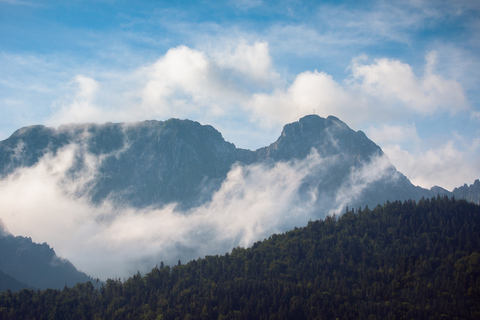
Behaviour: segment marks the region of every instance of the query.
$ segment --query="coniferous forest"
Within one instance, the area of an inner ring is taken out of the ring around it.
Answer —
[[[138,273],[127,280],[109,279],[103,284],[89,282],[60,290],[4,292],[0,295],[0,319],[7,319],[428,319],[480,319],[480,206],[461,200],[438,198],[390,203],[371,209],[348,210],[338,218],[330,217],[320,221],[312,221],[305,227],[271,237],[248,248],[236,248],[223,256],[210,256],[172,267],[161,264],[144,276]]]

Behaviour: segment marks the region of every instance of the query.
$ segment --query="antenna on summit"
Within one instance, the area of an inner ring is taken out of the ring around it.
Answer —
[[[315,109],[313,109],[313,115],[315,115]]]

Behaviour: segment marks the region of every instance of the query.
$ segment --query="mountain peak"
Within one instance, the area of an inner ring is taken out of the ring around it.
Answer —
[[[365,134],[360,131],[356,132],[349,127],[344,122],[333,116],[323,118],[317,115],[307,115],[295,122],[285,125],[281,134],[277,141],[267,147],[257,150],[258,155],[278,160],[284,160],[292,158],[305,158],[311,151],[313,147],[322,156],[330,156],[340,154],[349,154],[355,157],[360,157],[366,160],[370,160],[373,156],[382,155],[383,153],[377,145],[367,138]]]

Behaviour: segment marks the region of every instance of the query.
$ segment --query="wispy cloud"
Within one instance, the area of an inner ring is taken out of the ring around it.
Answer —
[[[25,6],[36,7],[40,6],[42,5],[37,2],[20,0],[0,0],[0,3],[3,3],[11,5]]]
[[[359,86],[363,92],[379,99],[385,103],[386,107],[398,107],[397,100],[403,104],[400,106],[421,115],[431,114],[437,111],[445,111],[453,113],[459,111],[468,109],[469,106],[461,84],[454,80],[446,79],[435,73],[436,52],[430,52],[426,57],[426,65],[424,74],[420,77],[417,76],[409,65],[397,60],[385,59],[377,59],[371,64],[363,64],[360,59],[355,59],[352,64],[352,74],[351,78],[353,86]]]
[[[107,199],[102,204],[92,205],[87,195],[102,158],[89,154],[80,141],[62,149],[55,154],[47,154],[33,167],[20,169],[5,179],[0,180],[2,219],[13,234],[30,236],[35,241],[48,243],[55,248],[58,255],[67,258],[83,271],[104,278],[118,276],[127,276],[139,270],[148,271],[161,261],[172,265],[179,259],[185,262],[209,254],[222,254],[237,246],[248,246],[275,233],[287,231],[296,226],[305,225],[309,219],[324,218],[326,214],[341,210],[349,203],[359,197],[368,185],[382,178],[388,166],[384,166],[381,158],[353,171],[351,177],[333,198],[333,202],[323,203],[315,190],[305,190],[304,181],[313,172],[328,172],[335,163],[334,159],[323,159],[314,151],[305,159],[272,164],[234,165],[220,188],[206,204],[186,211],[181,211],[173,204],[160,208],[135,209],[127,206],[120,207]],[[85,167],[72,176],[70,168],[81,157]]]

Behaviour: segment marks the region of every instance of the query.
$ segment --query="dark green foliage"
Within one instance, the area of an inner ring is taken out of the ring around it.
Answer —
[[[143,277],[138,273],[124,282],[110,279],[97,290],[89,283],[62,290],[7,292],[0,295],[0,319],[295,319],[480,319],[480,206],[463,201],[439,197],[426,200],[388,203],[382,207],[345,212],[339,219],[330,216],[323,221],[310,222],[307,226],[256,243],[249,249],[237,248],[223,256],[210,256],[173,267],[165,266],[154,269]]]

